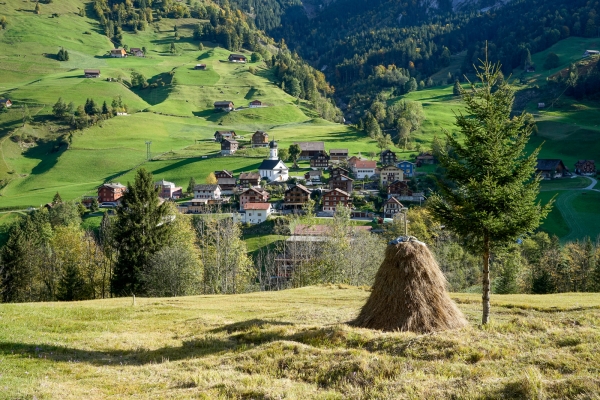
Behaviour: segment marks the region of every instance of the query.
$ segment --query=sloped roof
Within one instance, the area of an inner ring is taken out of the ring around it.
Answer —
[[[339,174],[341,175],[337,175],[331,178],[330,179],[330,180],[337,181],[353,181],[353,179],[343,174]]]
[[[247,210],[268,210],[271,206],[271,204],[266,202],[264,203],[247,203],[244,205],[244,209]]]
[[[330,149],[330,155],[331,153],[342,154],[348,154],[348,149]]]
[[[377,162],[375,161],[361,160],[357,160],[354,164],[355,168],[360,168],[375,169],[377,165]]]
[[[540,171],[555,171],[558,166],[562,164],[563,168],[567,169],[566,168],[563,163],[561,159],[538,159],[536,169]]]
[[[387,200],[385,204],[390,204],[395,203],[401,206],[402,207],[404,207],[404,205],[394,197],[389,197],[391,198]]]
[[[194,186],[194,191],[199,190],[207,190],[214,191],[218,188],[220,189],[219,185],[209,184],[200,184]]]
[[[249,193],[250,192],[254,192],[257,194],[262,195],[266,195],[270,194],[263,189],[261,188],[248,188],[250,189],[246,189],[241,195],[245,195]]]
[[[240,180],[245,179],[259,179],[260,181],[260,174],[257,172],[242,172],[239,177]]]
[[[265,161],[264,159],[258,169],[261,170],[273,170],[281,161],[280,159],[274,160],[270,160],[266,159]]]
[[[227,106],[234,103],[232,101],[228,101],[224,100],[225,101],[218,101],[214,102],[214,106]]]
[[[349,197],[350,195],[346,192],[338,188],[335,189],[333,189],[328,191],[323,195],[338,194]]]
[[[301,150],[304,151],[325,151],[324,144],[324,142],[295,142],[295,144],[298,144]]]
[[[298,188],[305,192],[309,194],[312,192],[302,184],[297,184],[289,188],[286,192],[293,190],[294,188]]]

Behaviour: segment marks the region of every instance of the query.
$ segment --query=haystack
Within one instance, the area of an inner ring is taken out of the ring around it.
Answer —
[[[468,324],[462,313],[451,299],[446,290],[446,280],[433,256],[425,244],[413,238],[409,238],[404,241],[392,241],[387,249],[385,258],[376,275],[372,293],[353,324],[360,327],[388,331],[409,331],[423,333],[459,328]]]

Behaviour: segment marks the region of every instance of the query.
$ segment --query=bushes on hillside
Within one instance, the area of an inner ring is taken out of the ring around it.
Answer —
[[[57,60],[60,61],[69,61],[69,56],[68,51],[63,48],[61,48],[57,54]]]
[[[53,114],[55,118],[62,120],[70,125],[74,128],[81,129],[94,125],[99,122],[106,119],[111,118],[122,112],[127,112],[128,107],[122,103],[121,95],[113,99],[110,109],[105,100],[101,106],[92,99],[87,99],[85,104],[76,107],[72,101],[67,105],[61,96],[53,106]]]

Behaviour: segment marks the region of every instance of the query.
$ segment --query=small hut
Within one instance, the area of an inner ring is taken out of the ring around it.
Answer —
[[[386,331],[410,331],[420,333],[426,333],[463,327],[468,324],[462,313],[451,299],[446,290],[446,280],[435,259],[425,244],[411,237],[397,239],[391,242],[387,249],[385,258],[376,275],[372,293],[353,324],[361,327]]]

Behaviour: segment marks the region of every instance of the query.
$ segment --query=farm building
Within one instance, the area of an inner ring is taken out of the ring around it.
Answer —
[[[235,131],[216,131],[214,135],[215,140],[216,142],[220,142],[225,139],[235,139],[237,135],[236,135]]]
[[[221,142],[221,155],[231,155],[233,154],[237,151],[239,144],[236,140],[232,139],[228,139],[224,138]]]
[[[257,172],[244,172],[240,174],[239,179],[239,184],[242,186],[258,186],[260,183],[261,177],[259,173]]]
[[[207,67],[206,64],[198,64],[196,65],[195,65],[194,69],[197,70],[206,70]]]
[[[536,172],[541,175],[544,179],[548,179],[561,178],[567,175],[570,175],[567,169],[562,160],[558,159],[538,159],[537,162]]]
[[[85,69],[84,72],[84,76],[87,78],[96,78],[100,77],[100,70],[98,69]]]
[[[349,155],[348,149],[330,149],[329,153],[331,161],[344,161],[348,159],[348,153]]]
[[[234,108],[234,103],[231,101],[218,101],[214,103],[214,108],[215,110],[226,111],[232,111]]]
[[[130,54],[137,57],[144,57],[145,55],[143,50],[139,48],[130,48]]]
[[[252,147],[268,147],[269,143],[269,136],[266,132],[262,131],[259,130],[254,133],[251,140],[252,144]]]
[[[419,154],[416,158],[416,165],[418,166],[426,164],[434,164],[435,162],[435,158],[432,153],[427,152]]]
[[[300,149],[301,149],[301,153],[299,157],[300,160],[310,160],[314,156],[321,153],[325,153],[324,142],[295,142],[295,144],[299,145]]]
[[[236,54],[230,54],[229,59],[228,57],[229,62],[244,63],[248,62],[247,61],[247,59],[244,55]]]
[[[262,107],[265,105],[259,100],[254,100],[249,103],[249,108],[257,108]]]
[[[575,173],[588,176],[595,175],[596,173],[595,161],[593,160],[578,160],[576,164],[575,165]]]
[[[124,49],[120,48],[118,49],[111,49],[110,52],[110,57],[117,58],[122,58],[127,57],[127,53]]]

